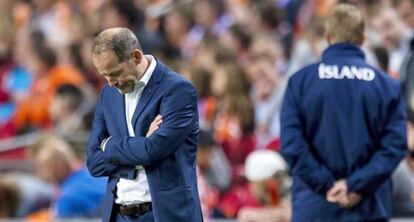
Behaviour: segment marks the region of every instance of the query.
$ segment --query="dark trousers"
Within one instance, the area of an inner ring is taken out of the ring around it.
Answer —
[[[151,211],[141,215],[131,216],[127,216],[121,215],[118,211],[116,214],[115,222],[153,222],[155,221],[153,216],[153,212]]]

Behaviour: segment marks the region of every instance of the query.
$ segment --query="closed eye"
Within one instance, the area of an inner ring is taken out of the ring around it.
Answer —
[[[120,75],[122,71],[118,71],[110,73],[110,77],[116,77]]]
[[[120,75],[122,72],[122,70],[118,70],[120,71],[115,71],[108,74],[104,74],[104,76],[111,77],[116,77],[120,76]]]

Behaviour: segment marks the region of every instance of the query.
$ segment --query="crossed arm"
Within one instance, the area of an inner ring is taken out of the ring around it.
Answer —
[[[166,92],[161,102],[160,109],[160,115],[162,115],[162,125],[157,124],[151,134],[151,127],[145,138],[136,134],[136,137],[116,137],[112,136],[107,142],[105,146],[105,151],[101,150],[100,145],[101,141],[110,136],[106,129],[102,103],[98,102],[95,112],[93,130],[90,136],[88,147],[88,155],[87,164],[90,171],[93,176],[107,176],[127,178],[131,179],[135,177],[135,166],[140,165],[151,165],[156,164],[178,149],[192,131],[198,118],[196,94],[193,88],[184,84],[180,84]]]

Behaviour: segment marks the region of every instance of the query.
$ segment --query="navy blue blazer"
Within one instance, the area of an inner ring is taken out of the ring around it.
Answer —
[[[125,112],[124,96],[119,93],[116,88],[106,85],[102,90],[96,107],[92,131],[90,135],[87,150],[87,165],[92,175],[96,177],[109,176],[106,195],[103,221],[110,221],[116,190],[116,185],[120,178],[134,179],[136,174],[135,166],[141,165],[145,168],[150,190],[155,221],[164,222],[202,221],[202,215],[197,187],[196,170],[196,152],[199,130],[196,91],[190,83],[157,60],[157,65],[139,101],[132,120],[136,137],[129,137],[126,123]],[[160,126],[149,138],[145,137],[151,123],[159,113],[163,116],[163,122]],[[100,148],[101,140],[111,136],[106,145],[104,153]]]
[[[306,67],[299,71],[290,78],[285,94],[281,116],[281,130],[282,154],[289,164],[294,183],[292,190],[293,212],[293,221],[361,221],[390,218],[392,199],[392,186],[390,176],[407,151],[406,136],[406,115],[404,105],[401,98],[400,84],[381,71],[366,64],[364,54],[356,45],[341,43],[330,46],[324,51],[321,62]],[[346,178],[349,191],[359,192],[363,198],[361,203],[350,209],[344,209],[326,201],[326,193],[333,185],[334,181]]]

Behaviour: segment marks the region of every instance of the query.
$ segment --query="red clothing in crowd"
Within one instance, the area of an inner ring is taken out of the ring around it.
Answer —
[[[249,184],[246,184],[242,185],[236,186],[230,189],[228,193],[225,194],[221,199],[219,203],[218,208],[225,216],[229,218],[233,218],[237,216],[238,211],[243,207],[262,207],[262,205],[258,202],[249,188]]]

